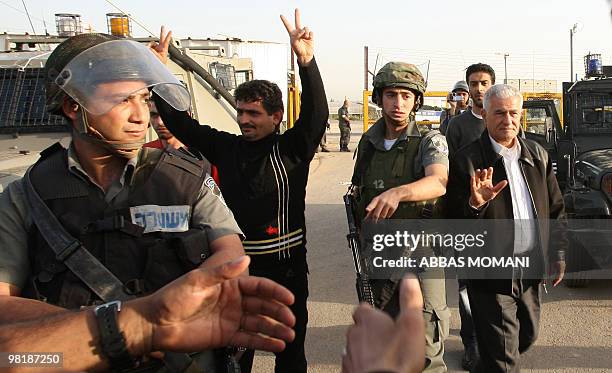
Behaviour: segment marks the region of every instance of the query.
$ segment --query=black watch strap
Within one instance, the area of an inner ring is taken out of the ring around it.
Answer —
[[[96,307],[94,311],[97,320],[100,338],[100,342],[102,353],[108,360],[112,369],[119,372],[126,371],[136,366],[136,360],[128,352],[125,337],[123,332],[119,330],[118,323],[118,313],[121,309],[121,301],[114,301]]]

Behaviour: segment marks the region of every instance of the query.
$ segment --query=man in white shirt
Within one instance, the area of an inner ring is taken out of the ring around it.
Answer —
[[[564,234],[565,216],[563,200],[547,153],[544,148],[532,141],[518,137],[521,123],[522,95],[515,89],[506,85],[494,85],[485,94],[482,116],[487,128],[480,137],[456,152],[451,161],[448,189],[449,201],[455,204],[448,209],[460,218],[501,219],[490,226],[496,232],[488,232],[495,241],[492,248],[504,257],[528,257],[531,264],[529,268],[493,268],[484,270],[486,280],[468,279],[468,294],[481,358],[473,372],[519,372],[519,355],[527,350],[537,339],[540,314],[540,291],[542,280],[548,275],[554,287],[561,282],[565,268],[564,253],[567,242]]]

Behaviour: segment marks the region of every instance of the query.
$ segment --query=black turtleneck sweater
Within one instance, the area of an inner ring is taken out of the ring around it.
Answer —
[[[200,125],[185,112],[176,111],[157,96],[155,100],[157,108],[168,129],[183,143],[200,151],[218,169],[220,185],[224,198],[246,237],[243,243],[247,254],[251,256],[253,268],[275,267],[283,262],[297,269],[306,270],[306,257],[305,196],[310,162],[324,132],[329,113],[323,83],[314,58],[307,67],[299,67],[302,89],[300,115],[293,127],[282,134],[273,134],[258,141],[246,141],[243,137],[218,130],[206,125]]]

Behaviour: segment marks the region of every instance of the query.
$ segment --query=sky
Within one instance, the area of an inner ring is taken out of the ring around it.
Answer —
[[[580,77],[584,75],[583,56],[590,52],[602,54],[604,64],[612,64],[610,3],[606,0],[469,0],[337,1],[307,0],[287,1],[208,1],[176,0],[172,1],[112,0],[113,4],[131,15],[156,35],[162,23],[172,29],[175,37],[239,37],[243,39],[288,42],[288,36],[279,18],[281,13],[292,20],[294,7],[301,8],[302,24],[309,27],[315,34],[315,54],[324,82],[328,98],[360,100],[364,86],[364,46],[368,46],[369,71],[373,72],[387,62],[395,60],[415,63],[428,78],[428,90],[449,90],[456,81],[464,79],[465,67],[476,62],[488,63],[495,69],[498,82],[504,82],[504,54],[507,54],[507,79],[557,80],[559,89],[562,81],[570,80],[570,28],[579,21],[581,28],[574,36],[574,71]],[[77,13],[97,31],[106,32],[106,13],[118,11],[105,0],[77,1],[56,1],[24,0],[38,34],[44,31],[43,18],[51,34],[55,32],[54,13]],[[32,32],[24,11],[22,0],[0,0],[0,32]],[[148,32],[133,24],[134,36],[149,36]]]

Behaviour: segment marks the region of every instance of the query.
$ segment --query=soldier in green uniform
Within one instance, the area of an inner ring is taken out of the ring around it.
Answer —
[[[418,128],[414,119],[415,113],[422,104],[426,85],[417,67],[411,64],[399,62],[390,62],[381,68],[374,79],[373,101],[382,108],[383,117],[374,124],[360,139],[352,184],[359,188],[358,209],[360,218],[376,221],[383,219],[414,219],[431,217],[431,212],[438,211],[435,207],[438,198],[445,194],[448,174],[448,149],[445,138],[437,131]],[[418,274],[424,300],[423,314],[426,325],[426,353],[425,372],[446,372],[446,366],[443,360],[444,340],[448,334],[449,322],[449,313],[446,303],[444,272],[440,269],[432,268]],[[373,280],[372,284],[376,305],[393,316],[398,313],[398,297],[397,280]],[[421,255],[432,255],[431,248],[420,248]]]
[[[338,112],[338,116],[340,133],[340,152],[350,152],[350,149],[348,148],[350,141],[350,136],[351,130],[349,113],[348,109],[350,104],[349,105],[349,100],[345,99],[343,105],[339,108]]]

